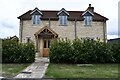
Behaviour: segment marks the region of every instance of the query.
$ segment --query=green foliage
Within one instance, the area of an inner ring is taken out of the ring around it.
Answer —
[[[117,42],[110,42],[108,43],[111,51],[110,51],[112,55],[112,58],[114,58],[114,62],[115,62],[119,63],[120,61],[120,41],[115,41]]]
[[[21,45],[18,41],[14,40],[4,39],[2,42],[2,62],[5,63],[26,63],[33,62],[34,61],[35,53],[34,44],[32,43],[26,44],[22,44],[21,42]]]
[[[64,39],[60,40],[56,40],[51,43],[50,50],[50,54],[49,55],[52,62],[56,62],[56,63],[59,62],[64,63],[69,62],[70,58],[70,55],[72,58],[72,55],[68,53],[72,52],[71,51],[71,45],[70,41],[66,39],[67,40],[62,40]],[[64,53],[65,53],[65,54],[64,55]],[[56,61],[54,61],[54,60],[55,60]]]
[[[101,42],[98,40],[82,39],[76,39],[71,42],[71,41],[66,39],[66,40],[61,39],[63,40],[57,39],[59,40],[55,39],[57,40],[52,41],[50,48],[49,54],[50,56],[50,62],[55,63],[118,63],[120,60],[120,44],[116,43],[107,43]]]

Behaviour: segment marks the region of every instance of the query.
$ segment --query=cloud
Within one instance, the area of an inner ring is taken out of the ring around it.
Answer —
[[[116,35],[118,32],[117,17],[118,19],[118,1],[120,0],[95,0],[97,1],[93,0],[74,0],[76,1],[70,0],[28,0],[30,1],[26,0],[0,0],[0,9],[1,7],[0,14],[1,12],[0,19],[0,28],[3,30],[0,30],[0,38],[3,34],[5,38],[6,37],[10,35],[16,35],[14,34],[18,35],[19,33],[19,20],[16,18],[19,16],[26,12],[26,11],[34,9],[36,7],[37,7],[41,10],[59,10],[64,7],[67,10],[76,10],[80,11],[81,10],[83,11],[87,9],[89,3],[90,5],[90,2],[95,9],[95,12],[100,13],[100,14],[105,16],[110,19],[107,22],[107,31],[108,35]],[[6,32],[1,32],[1,31],[5,31]]]
[[[0,28],[4,27],[5,28],[13,28],[15,27],[11,24],[6,22],[0,22]]]
[[[14,29],[6,28],[2,27],[4,28],[0,29],[0,38],[4,38],[16,35],[18,36],[18,35]]]
[[[110,35],[118,35],[118,22],[117,24],[118,19],[117,18],[113,19],[115,18],[111,19],[110,18],[107,22],[107,34]]]

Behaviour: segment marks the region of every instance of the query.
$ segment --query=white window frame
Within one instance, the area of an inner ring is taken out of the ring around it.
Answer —
[[[92,16],[84,16],[84,25],[87,26],[92,26]]]
[[[41,16],[39,15],[32,15],[32,24],[35,25],[39,25],[41,20],[40,19]]]
[[[59,24],[63,26],[66,26],[67,24],[67,20],[68,22],[67,17],[68,16],[59,16]]]

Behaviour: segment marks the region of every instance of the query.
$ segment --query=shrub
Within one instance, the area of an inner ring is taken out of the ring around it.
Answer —
[[[70,41],[66,39],[66,40],[61,39],[63,40],[58,39],[60,40],[56,40],[51,43],[50,50],[49,55],[50,53],[50,61],[53,62],[58,63],[56,62],[65,63],[69,63],[69,61],[72,56],[71,54],[70,54],[72,50],[71,49],[71,45]]]
[[[34,44],[32,43],[26,44],[22,44],[18,43],[18,41],[4,39],[2,42],[2,62],[5,63],[26,63],[33,62],[34,61],[35,53]]]
[[[112,55],[113,60],[114,58],[113,62],[119,63],[120,61],[120,41],[116,41],[118,42],[110,42],[108,43],[110,47],[110,50],[112,51],[110,51]]]
[[[59,40],[52,41],[50,48],[49,54],[50,56],[50,62],[57,63],[118,63],[120,60],[120,44],[114,43],[108,43],[100,42],[98,39],[97,41],[88,39],[76,39],[71,42],[71,41],[66,39],[66,40],[61,39],[63,40],[57,39]]]

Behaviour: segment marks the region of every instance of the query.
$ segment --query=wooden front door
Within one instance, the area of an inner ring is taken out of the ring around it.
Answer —
[[[48,57],[49,55],[48,51],[50,44],[50,40],[48,39],[43,39],[43,57]]]

